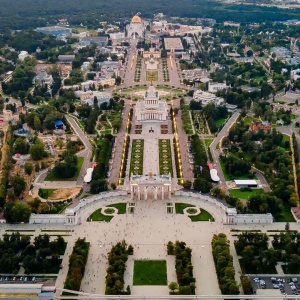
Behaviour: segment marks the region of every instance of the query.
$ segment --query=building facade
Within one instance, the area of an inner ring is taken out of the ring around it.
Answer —
[[[149,86],[149,87],[145,94],[144,99],[145,100],[139,100],[136,105],[135,110],[135,116],[137,121],[141,121],[145,122],[150,121],[165,121],[167,120],[168,112],[168,107],[166,101],[162,100],[159,100],[159,99],[158,93],[154,86]]]
[[[127,30],[127,35],[129,38],[138,39],[144,38],[145,34],[145,31],[146,27],[144,23],[139,16],[135,15],[132,19],[129,25],[128,24],[126,28]]]

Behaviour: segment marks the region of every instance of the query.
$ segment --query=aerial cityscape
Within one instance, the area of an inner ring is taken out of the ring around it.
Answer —
[[[58,7],[54,0],[39,4],[25,0],[13,3],[3,0],[3,10],[0,14],[0,297],[6,299],[300,299],[300,102],[300,1],[233,1],[203,2],[203,11],[189,0],[174,4],[170,11],[160,2],[146,2],[137,7],[126,1],[115,11],[116,3],[97,4],[89,0],[81,10],[67,0]],[[103,12],[111,6],[113,12]]]

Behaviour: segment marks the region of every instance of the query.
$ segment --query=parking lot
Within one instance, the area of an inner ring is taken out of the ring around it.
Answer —
[[[283,295],[300,295],[300,281],[300,276],[267,276],[262,276],[256,275],[258,276],[248,276],[251,280],[254,292],[255,294],[257,289],[279,289]]]

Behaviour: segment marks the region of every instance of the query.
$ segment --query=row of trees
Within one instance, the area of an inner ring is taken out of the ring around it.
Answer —
[[[239,288],[237,283],[235,280],[235,271],[233,265],[233,259],[230,253],[230,249],[229,242],[225,234],[221,233],[213,236],[212,243],[212,251],[214,260],[220,288],[221,292],[226,295],[228,294],[237,295],[239,294]]]
[[[6,148],[5,153],[2,154],[6,156],[5,157],[4,163],[2,167],[2,171],[0,183],[0,206],[2,209],[5,203],[7,186],[9,177],[9,172],[11,168],[12,164],[11,159],[13,143],[13,137],[12,126],[13,125],[9,124],[7,133],[6,134],[5,138]]]
[[[50,241],[50,236],[46,234],[44,235],[40,235],[35,238],[33,245],[28,245],[24,250],[21,255],[22,261],[22,265],[25,270],[25,274],[36,273],[57,273],[59,270],[61,262],[60,255],[64,254],[66,246],[66,243],[62,237],[58,236],[55,241]]]
[[[294,159],[296,171],[297,185],[298,191],[298,195],[300,192],[300,173],[299,156],[299,152],[298,143],[294,132],[292,135],[292,143]]]
[[[0,267],[3,273],[12,273],[17,274],[19,270],[20,266],[19,267],[20,259],[19,252],[24,250],[30,243],[30,237],[28,236],[21,236],[19,232],[16,233],[11,233],[13,234],[9,235],[5,233],[2,240],[0,240]]]
[[[64,288],[72,290],[79,291],[81,284],[82,279],[84,275],[85,267],[88,255],[89,247],[90,247],[90,243],[85,241],[85,238],[83,239],[78,238],[73,248],[72,254],[70,255],[69,262],[69,268],[67,277],[65,283]]]
[[[3,240],[0,240],[0,266],[3,273],[18,273],[21,263],[25,270],[25,274],[36,273],[54,273],[58,272],[59,266],[61,261],[58,256],[64,254],[66,243],[62,237],[57,237],[55,241],[50,241],[50,236],[45,234],[35,237],[33,244],[30,244],[30,236],[21,236],[19,232],[10,235],[6,234],[3,235]]]
[[[96,140],[96,145],[97,145],[94,153],[95,155],[95,160],[97,163],[96,167],[94,169],[92,176],[92,180],[90,184],[91,188],[90,191],[94,194],[104,191],[108,189],[107,180],[106,180],[109,167],[108,163],[111,156],[112,149],[114,141],[114,137],[111,134],[103,136],[101,139]]]
[[[128,246],[124,239],[122,242],[118,242],[117,244],[113,246],[111,250],[108,254],[108,259],[109,265],[107,269],[106,282],[106,286],[105,295],[130,295],[130,286],[127,287],[126,291],[124,291],[124,275],[126,268],[126,262],[128,258],[128,255],[133,255],[133,247],[130,245]]]
[[[238,236],[238,239],[235,243],[237,254],[242,256],[242,259],[240,261],[243,272],[256,274],[259,273],[267,274],[271,274],[276,272],[275,266],[277,265],[278,259],[278,255],[277,251],[272,248],[268,249],[268,242],[269,238],[266,234],[258,233],[254,233],[244,232]]]
[[[199,135],[194,135],[190,137],[191,147],[191,152],[193,155],[195,167],[194,168],[194,173],[195,177],[194,184],[194,189],[198,191],[200,191],[204,193],[208,193],[211,190],[212,186],[209,170],[209,169],[207,165],[207,158],[203,142],[202,142],[198,136]]]
[[[175,255],[175,266],[177,278],[178,286],[177,288],[176,283],[169,286],[172,294],[185,295],[194,295],[196,286],[195,285],[196,280],[193,276],[193,267],[191,261],[192,248],[186,247],[186,243],[177,241],[176,240],[175,245],[173,242],[169,241],[167,245],[167,251],[168,255]]]
[[[299,251],[300,243],[300,233],[296,232],[289,231],[289,232],[277,234],[274,235],[272,243],[273,247],[278,251],[278,259],[286,263],[285,269],[286,267],[285,273],[292,274],[298,274],[300,271],[300,255]]]

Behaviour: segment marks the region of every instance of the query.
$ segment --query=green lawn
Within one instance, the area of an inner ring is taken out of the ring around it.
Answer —
[[[166,261],[164,260],[138,260],[134,261],[134,266],[133,285],[167,285],[167,270]]]
[[[48,199],[48,197],[50,197],[56,189],[42,189],[40,188],[38,192],[38,194],[41,198]]]
[[[138,139],[133,139],[132,142],[131,154],[130,167],[130,174],[141,175],[143,174],[143,162],[144,144],[144,140],[142,139],[141,138],[139,143],[137,140]],[[138,156],[140,157],[135,157]]]
[[[250,197],[259,193],[264,193],[264,190],[262,189],[251,189],[250,191],[246,190],[247,191],[240,189],[230,189],[229,192],[231,195],[237,198],[244,199],[248,200],[249,198]]]
[[[216,125],[217,128],[221,127],[223,125],[227,118],[220,118],[215,121]]]
[[[117,204],[112,204],[107,206],[109,209],[109,207],[113,207],[118,209],[118,214],[125,214],[126,212],[126,205],[128,204],[124,203],[115,203]]]
[[[159,171],[161,175],[170,173],[173,178],[172,154],[171,151],[171,144],[169,139],[163,139],[165,140],[160,139],[159,142]],[[166,150],[166,152],[162,152],[165,150]],[[167,157],[162,157],[165,156]]]
[[[200,214],[193,216],[189,216],[189,218],[190,218],[192,222],[203,221],[215,221],[213,217],[210,213],[205,210],[201,208],[199,209],[201,210]]]
[[[291,208],[289,204],[285,203],[283,203],[284,207],[283,216],[275,220],[278,222],[295,222],[295,220],[291,212]]]
[[[44,181],[77,181],[77,179],[79,175],[81,169],[84,161],[84,158],[82,157],[78,157],[77,162],[77,170],[74,176],[70,178],[60,178],[54,175],[56,174],[52,173],[48,173]]]
[[[175,203],[175,208],[176,214],[183,214],[183,210],[188,207],[195,207],[195,205],[183,203]]]
[[[206,147],[209,147],[213,141],[215,139],[204,139],[204,140]]]
[[[101,221],[110,222],[110,220],[114,217],[112,216],[107,216],[102,214],[101,211],[102,209],[101,208],[97,210],[91,214],[87,220],[88,222],[95,221]]]

